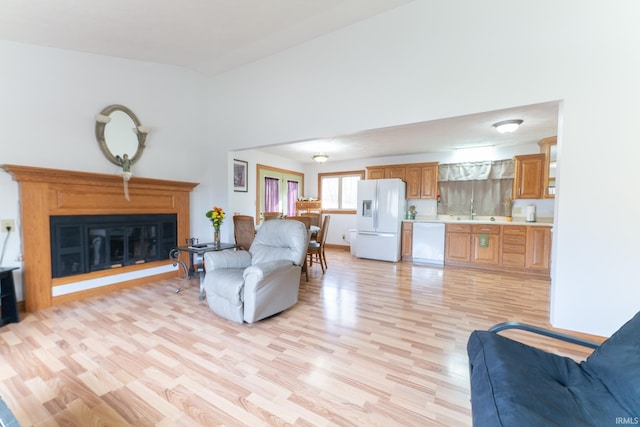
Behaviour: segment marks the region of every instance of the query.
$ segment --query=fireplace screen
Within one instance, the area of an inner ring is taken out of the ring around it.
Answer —
[[[168,259],[169,251],[177,244],[177,223],[175,214],[150,215],[53,216],[51,216],[52,258],[52,274],[54,278],[68,276],[159,260]]]

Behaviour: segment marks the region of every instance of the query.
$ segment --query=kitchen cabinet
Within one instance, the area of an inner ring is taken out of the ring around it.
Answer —
[[[543,198],[555,198],[556,182],[556,173],[557,151],[557,137],[553,136],[542,140],[537,144],[541,147],[541,151],[545,156],[543,168]]]
[[[392,166],[367,167],[367,179],[383,179],[398,178],[405,181],[406,168],[403,166]]]
[[[530,226],[527,227],[526,250],[526,268],[530,269],[545,270],[549,270],[550,266],[551,238],[551,230],[547,227],[538,227]]]
[[[468,262],[470,261],[471,245],[471,226],[468,224],[446,224],[445,233],[445,263]]]
[[[386,167],[385,170],[385,179],[397,178],[402,180],[405,181],[406,169],[404,166],[392,166],[390,167]]]
[[[506,271],[516,271],[540,275],[548,275],[550,264],[551,236],[551,228],[547,226],[532,225],[451,223],[447,223],[445,237],[445,265],[457,265],[482,268],[489,268]]]
[[[471,231],[471,261],[475,263],[480,263],[494,265],[499,264],[500,258],[500,225],[473,225]]]
[[[367,179],[384,179],[385,177],[385,171],[384,167],[367,167]]]
[[[527,234],[527,226],[511,225],[511,226],[502,226],[502,244],[501,265],[508,267],[525,267],[526,242]]]
[[[438,194],[437,181],[438,183],[438,163],[434,162],[429,165],[425,165],[421,167],[421,183],[420,198],[425,199],[436,199]]]
[[[407,195],[407,199],[437,199],[438,164],[435,162],[431,163],[414,166],[408,166],[406,169]]]
[[[367,179],[378,179],[399,178],[406,182],[406,195],[407,199],[433,199],[437,198],[438,191],[437,187],[438,169],[438,162],[430,162],[428,163],[402,164],[367,167]]]
[[[532,154],[530,155],[520,155],[514,157],[515,163],[515,173],[513,191],[514,199],[540,199],[543,195],[543,183],[545,154]]]
[[[401,254],[402,258],[412,258],[413,238],[413,222],[402,221],[401,238],[402,241],[401,246]]]
[[[406,167],[406,199],[417,199],[421,198],[422,169],[421,167]]]

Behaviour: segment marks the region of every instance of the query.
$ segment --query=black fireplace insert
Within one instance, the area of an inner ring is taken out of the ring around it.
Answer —
[[[50,216],[51,237],[52,277],[56,278],[160,260],[169,259],[169,251],[177,244],[177,214],[135,214],[133,215],[104,215]]]

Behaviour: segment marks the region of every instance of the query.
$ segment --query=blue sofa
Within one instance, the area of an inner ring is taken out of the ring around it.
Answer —
[[[601,345],[544,329],[516,323],[500,324],[488,331],[473,331],[467,345],[470,366],[471,399],[473,424],[477,427],[502,426],[536,427],[547,426],[595,426],[640,425],[640,312]],[[595,348],[592,354],[583,362],[577,363],[572,359],[552,354],[499,335],[499,331],[510,328],[518,328]]]

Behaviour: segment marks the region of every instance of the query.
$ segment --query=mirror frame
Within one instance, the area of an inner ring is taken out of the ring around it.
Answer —
[[[112,163],[119,166],[122,165],[110,150],[105,139],[105,128],[108,123],[103,123],[96,121],[95,134],[101,150],[107,159]],[[104,108],[99,114],[107,116],[116,111],[120,111],[128,115],[135,124],[136,129],[142,125],[136,115],[129,109],[123,105],[113,104]],[[138,145],[135,154],[129,157],[132,166],[139,158],[140,158],[145,147],[145,143],[147,134],[142,132],[135,132],[138,141]]]

